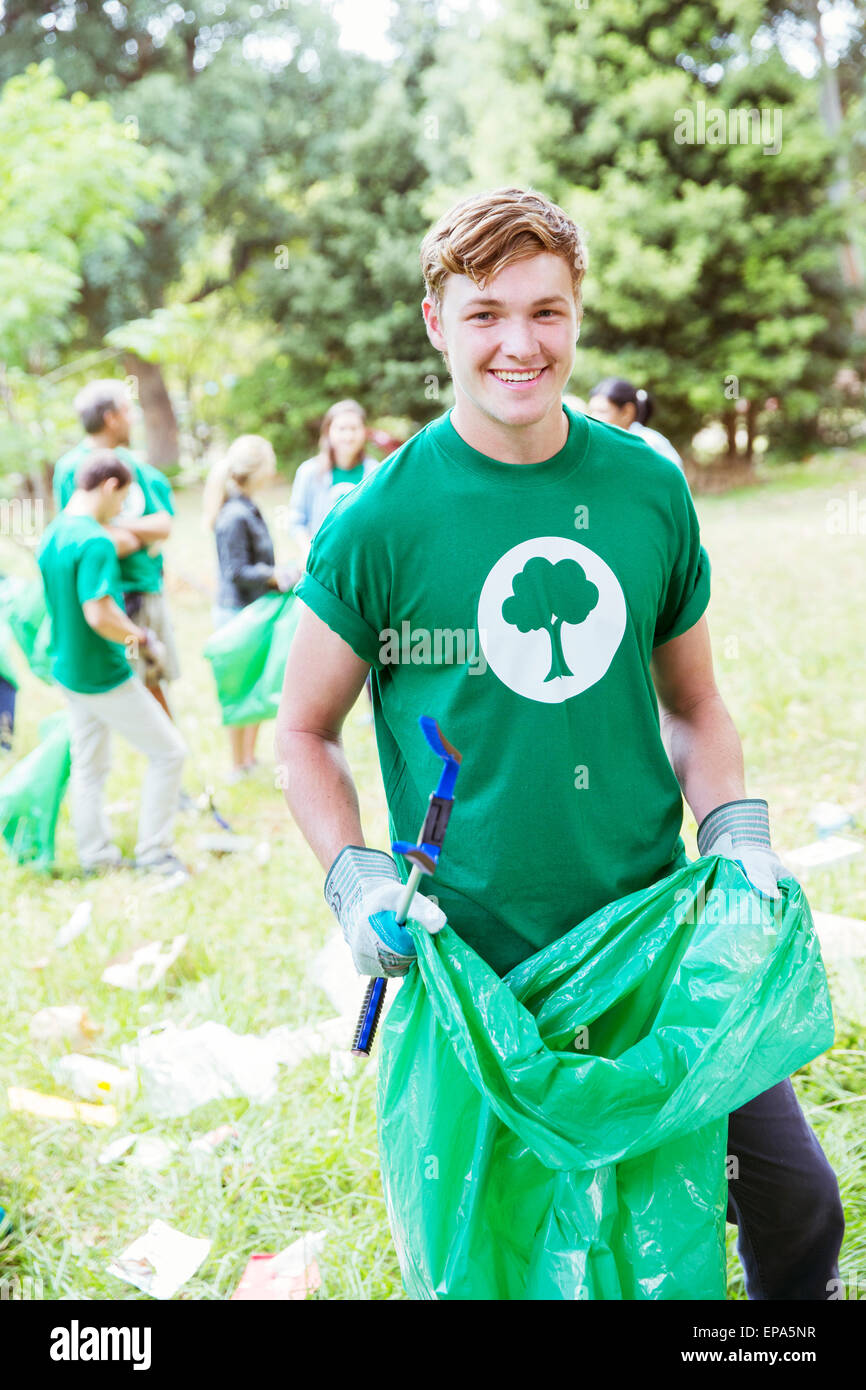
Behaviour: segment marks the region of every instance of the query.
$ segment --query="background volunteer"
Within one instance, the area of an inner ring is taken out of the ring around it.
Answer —
[[[276,461],[272,444],[260,435],[245,435],[237,438],[210,471],[204,492],[204,517],[206,525],[214,532],[218,566],[217,600],[213,611],[214,625],[219,627],[230,621],[247,606],[266,593],[289,591],[298,576],[298,569],[276,565],[273,542],[266,522],[252,495],[273,482],[276,476]],[[228,732],[232,759],[231,781],[238,779],[256,767],[255,747],[260,724],[229,726]]]
[[[563,409],[562,394],[574,367],[586,257],[578,229],[562,210],[531,189],[506,188],[465,200],[448,211],[421,244],[426,329],[454,379],[455,406],[391,456],[364,486],[337,504],[315,538],[298,592],[305,603],[287,666],[276,736],[286,800],[327,874],[325,891],[361,972],[405,974],[415,954],[411,936],[395,922],[401,875],[390,855],[365,847],[356,792],[339,740],[342,723],[372,667],[377,740],[393,839],[415,840],[430,785],[430,763],[417,715],[432,714],[464,756],[460,792],[434,885],[440,906],[417,894],[411,916],[436,931],[446,920],[501,974],[607,903],[653,883],[686,861],[680,833],[684,793],[698,821],[698,851],[736,858],[757,890],[776,896],[787,871],[771,850],[767,802],[745,797],[741,742],[716,687],[706,617],[710,570],[684,475],[624,431]],[[786,1079],[729,1116],[729,1149],[740,1161],[740,1180],[729,1186],[729,1219],[740,1226],[739,1248],[750,1298],[826,1298],[844,1232],[838,1183]],[[463,629],[477,635],[487,662],[454,664],[424,657],[423,635]],[[395,664],[383,660],[382,634],[406,621],[419,636],[417,652]]]
[[[594,388],[587,409],[592,416],[638,435],[654,450],[669,459],[682,469],[683,461],[673,444],[657,430],[650,428],[647,423],[653,412],[653,401],[646,390],[635,388],[630,382],[616,378],[607,378]]]
[[[133,622],[125,613],[117,553],[106,526],[119,514],[133,480],[131,470],[110,451],[96,449],[78,469],[78,484],[64,509],[46,529],[37,555],[52,623],[52,672],[69,706],[71,741],[70,802],[79,859],[85,871],[122,863],[120,849],[113,843],[104,805],[104,787],[110,767],[110,734],[114,729],[148,758],[142,793],[135,857],[136,867],[163,874],[187,872],[170,849],[186,746],[170,719],[132,670],[126,652],[138,648],[156,667],[163,653],[155,633]]]
[[[290,504],[290,527],[302,561],[306,558],[310,543],[326,516],[337,501],[378,467],[378,460],[366,454],[366,413],[357,401],[346,399],[331,405],[321,421],[318,453],[299,465],[294,479]]]
[[[171,485],[163,473],[137,456],[129,447],[132,425],[132,402],[123,382],[106,378],[87,384],[75,399],[75,407],[87,436],[59,460],[54,469],[53,488],[57,510],[66,506],[76,486],[76,472],[95,448],[109,448],[130,469],[133,478],[123,509],[109,532],[119,554],[123,604],[127,613],[138,625],[154,630],[165,649],[161,681],[153,681],[138,654],[131,657],[132,665],[159,703],[170,713],[160,682],[176,680],[180,672],[173,627],[164,594],[164,570],[161,547],[170,535],[174,511]]]

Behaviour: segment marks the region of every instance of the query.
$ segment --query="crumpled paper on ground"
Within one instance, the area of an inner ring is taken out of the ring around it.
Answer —
[[[169,1022],[157,1030],[149,1030],[133,1044],[126,1044],[120,1049],[123,1062],[136,1070],[144,1096],[153,1114],[163,1117],[183,1116],[210,1100],[243,1097],[259,1102],[270,1100],[276,1092],[278,1066],[291,1067],[312,1056],[330,1053],[337,1045],[350,1045],[346,1019],[336,1019],[295,1030],[282,1025],[262,1037],[237,1034],[225,1026],[211,1021],[184,1030]]]
[[[277,1254],[252,1253],[241,1279],[229,1301],[263,1300],[300,1301],[321,1286],[321,1278],[316,1258],[325,1239],[326,1232],[307,1233]]]
[[[108,1272],[157,1299],[169,1299],[198,1269],[210,1252],[211,1240],[187,1236],[161,1220],[155,1220],[147,1231],[109,1264]]]
[[[146,990],[154,987],[166,974],[171,965],[177,960],[187,943],[187,935],[179,934],[170,942],[154,941],[134,948],[107,965],[101,976],[103,982],[133,991]]]
[[[76,1005],[62,1005],[43,1008],[32,1016],[29,1027],[30,1036],[34,1041],[43,1042],[61,1041],[81,1047],[88,1046],[93,1037],[102,1031],[102,1027],[91,1020],[83,1007]]]

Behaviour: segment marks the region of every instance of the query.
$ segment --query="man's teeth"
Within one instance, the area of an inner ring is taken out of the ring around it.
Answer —
[[[525,381],[535,379],[545,369],[541,368],[530,371],[518,372],[510,372],[493,370],[493,374],[499,379],[504,381],[515,382]]]

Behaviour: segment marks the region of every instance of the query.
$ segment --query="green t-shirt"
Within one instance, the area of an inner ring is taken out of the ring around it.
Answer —
[[[554,940],[601,906],[656,881],[684,863],[681,791],[663,747],[650,663],[653,648],[694,626],[709,603],[709,564],[684,475],[635,436],[567,410],[569,438],[558,454],[534,465],[508,465],[489,458],[464,443],[446,414],[425,427],[334,507],[313,542],[298,595],[373,668],[374,717],[393,839],[415,841],[440,770],[418,727],[419,715],[432,715],[463,756],[454,807],[435,879],[429,886],[456,931],[501,974]]]
[[[137,457],[132,451],[123,446],[117,446],[112,451],[133,473],[133,480],[122,511],[115,520],[121,526],[125,519],[136,519],[162,510],[174,515],[171,484],[161,472]],[[160,592],[163,584],[163,559],[161,554],[150,556],[145,548],[120,559],[121,582],[124,592]],[[79,465],[85,461],[91,450],[91,441],[87,437],[62,457],[55,466],[53,484],[55,503],[58,511],[66,506],[75,489],[75,476]]]
[[[95,694],[110,690],[129,679],[133,673],[122,644],[102,638],[87,624],[82,606],[85,601],[109,595],[123,608],[123,598],[117,554],[106,529],[91,517],[61,513],[44,532],[37,556],[44,583],[46,601],[52,620],[51,673],[60,684],[80,693]]]

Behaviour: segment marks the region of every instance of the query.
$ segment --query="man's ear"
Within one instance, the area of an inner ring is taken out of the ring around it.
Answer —
[[[428,338],[433,346],[440,352],[445,353],[448,348],[442,331],[440,318],[441,310],[428,295],[422,301],[422,309]]]

